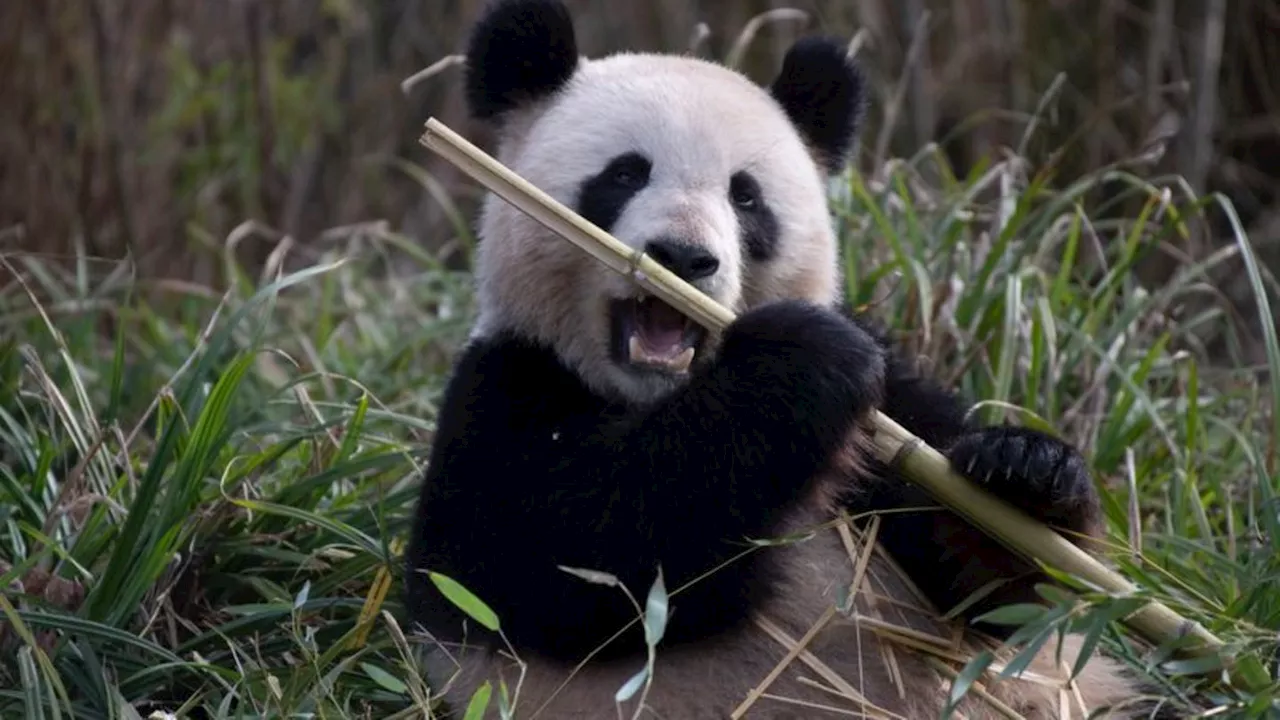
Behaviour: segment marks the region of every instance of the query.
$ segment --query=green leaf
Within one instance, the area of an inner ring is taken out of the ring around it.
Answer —
[[[383,669],[377,666],[367,662],[361,662],[360,666],[367,676],[381,687],[393,693],[403,695],[407,694],[408,690],[407,686],[401,681],[393,676]]]
[[[649,591],[644,615],[646,643],[651,647],[655,647],[660,641],[664,634],[667,620],[668,608],[668,599],[661,569],[659,569],[656,578]]]
[[[615,701],[619,703],[625,702],[634,696],[635,694],[644,684],[649,675],[649,670],[647,665],[629,679],[621,686],[615,695]]]
[[[1010,626],[1024,625],[1044,616],[1048,610],[1044,605],[1033,603],[1020,603],[1007,605],[984,614],[973,620],[974,624],[978,622]]]
[[[444,575],[433,572],[428,572],[428,576],[442,594],[456,606],[465,612],[484,627],[492,631],[497,631],[499,627],[499,621],[497,615],[484,603],[459,583]]]
[[[481,720],[484,716],[489,704],[492,692],[492,686],[489,681],[485,681],[476,691],[472,696],[469,702],[464,715],[464,720]]]
[[[352,416],[340,448],[334,460],[336,462],[344,461],[354,452],[362,434],[366,415],[368,411],[369,399],[367,394],[363,392]]]
[[[1042,631],[1023,649],[1006,666],[999,675],[1004,678],[1014,678],[1020,675],[1030,663],[1035,660],[1045,642],[1054,634],[1053,627],[1049,626]]]
[[[994,660],[994,655],[989,651],[984,650],[972,658],[957,675],[953,682],[947,703],[943,710],[942,717],[947,717],[952,713],[968,692],[970,688],[977,679],[983,675]]]
[[[1108,606],[1093,613],[1082,642],[1076,662],[1072,670],[1072,680],[1082,672],[1102,635],[1111,622],[1126,616],[1136,611],[1146,604],[1145,600],[1138,598],[1119,598],[1112,601]]]
[[[565,572],[585,580],[590,583],[613,587],[617,587],[621,585],[620,580],[615,576],[609,573],[600,571],[557,565],[559,569]]]

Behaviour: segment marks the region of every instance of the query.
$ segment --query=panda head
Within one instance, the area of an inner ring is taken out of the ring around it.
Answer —
[[[466,52],[465,95],[473,117],[490,122],[498,134],[497,158],[536,186],[631,247],[640,248],[733,312],[787,297],[828,305],[840,297],[837,246],[826,200],[826,180],[848,163],[864,102],[863,82],[842,41],[805,37],[790,48],[773,83],[763,88],[732,69],[690,56],[626,53],[590,60],[580,57],[571,18],[560,0],[500,0],[489,6],[471,34]],[[481,212],[476,268],[479,312],[474,336],[512,333],[549,345],[594,391],[635,402],[653,401],[686,379],[691,371],[714,355],[717,339],[684,317],[503,200],[490,193]]]

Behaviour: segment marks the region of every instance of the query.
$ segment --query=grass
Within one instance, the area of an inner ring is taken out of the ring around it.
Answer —
[[[471,316],[469,277],[377,226],[355,231],[291,273],[279,270],[286,243],[256,278],[224,256],[236,280],[230,290],[132,281],[127,265],[101,264],[81,255],[68,265],[31,255],[5,255],[0,293],[0,636],[0,716],[18,718],[129,718],[159,710],[204,717],[425,717],[433,701],[417,665],[418,640],[398,623],[401,549],[433,425],[435,403]],[[1142,178],[1135,167],[1108,167],[1067,185],[1018,156],[989,162],[958,178],[931,147],[832,187],[851,296],[900,329],[905,343],[981,406],[988,419],[1041,424],[1082,444],[1101,482],[1118,568],[1147,592],[1221,637],[1275,675],[1280,625],[1280,472],[1277,467],[1280,354],[1271,325],[1233,314],[1204,274],[1213,264],[1239,268],[1267,317],[1276,282],[1253,261],[1246,237],[1205,261],[1185,264],[1165,286],[1143,289],[1133,279],[1133,263],[1230,206],[1217,198],[1194,198],[1178,178]],[[1161,682],[1186,716],[1261,717],[1280,711],[1280,685],[1246,693],[1217,684],[1211,665],[1178,661],[1169,647],[1145,648],[1116,625],[1101,642]],[[1206,331],[1264,333],[1268,365],[1258,369],[1208,355]],[[383,272],[390,249],[411,253],[413,268]],[[1122,220],[1097,219],[1118,202],[1135,209]]]

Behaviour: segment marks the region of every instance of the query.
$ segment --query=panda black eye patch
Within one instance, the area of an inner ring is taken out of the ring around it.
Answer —
[[[615,157],[596,175],[586,180],[580,187],[576,211],[585,218],[605,231],[610,231],[631,198],[648,184],[652,165],[649,159],[637,152],[628,152]]]
[[[754,261],[760,262],[768,260],[775,256],[779,239],[779,226],[776,217],[765,202],[761,187],[754,177],[745,171],[741,171],[730,177],[729,198],[737,216],[742,233],[742,241],[750,258]]]

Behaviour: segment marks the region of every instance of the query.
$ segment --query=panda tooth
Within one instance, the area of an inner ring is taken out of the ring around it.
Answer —
[[[632,334],[629,339],[629,360],[632,362],[636,362],[642,355],[640,340],[637,334]]]
[[[687,371],[691,364],[696,351],[694,347],[690,346],[674,357],[670,362],[670,366],[675,370],[679,372]]]

